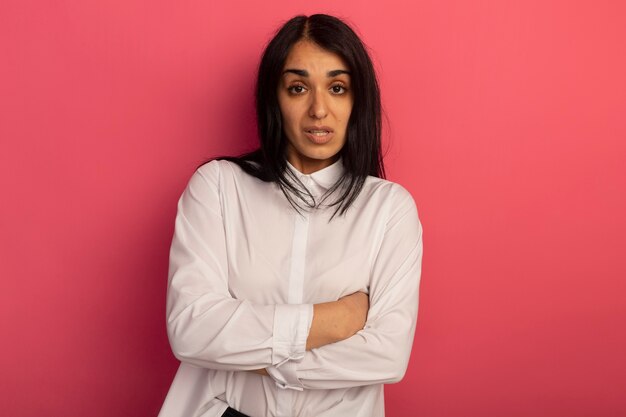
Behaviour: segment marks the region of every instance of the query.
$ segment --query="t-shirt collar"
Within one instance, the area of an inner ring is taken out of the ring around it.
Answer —
[[[308,177],[321,187],[328,190],[343,174],[345,170],[341,155],[338,160],[326,167],[310,174],[304,174],[296,168],[287,160],[287,167],[292,170],[301,181],[305,178]]]

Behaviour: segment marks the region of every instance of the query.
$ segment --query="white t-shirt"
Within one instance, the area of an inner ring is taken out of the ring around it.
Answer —
[[[371,417],[384,416],[383,384],[399,381],[405,373],[412,345],[417,317],[422,255],[422,229],[413,198],[404,187],[369,175],[360,194],[345,214],[327,222],[337,206],[327,207],[336,198],[333,194],[319,207],[298,215],[276,183],[264,182],[247,174],[236,164],[223,160],[214,160],[200,167],[191,178],[179,201],[170,257],[167,299],[167,329],[172,350],[181,363],[160,413],[159,417],[220,417],[228,405],[252,417],[334,416]],[[358,291],[367,292],[371,298],[366,327],[348,339],[308,351],[305,347],[313,313],[313,304],[332,301]],[[334,184],[345,170],[341,158],[330,166],[308,175],[287,164],[314,196],[319,197]],[[266,367],[269,377],[247,371]]]

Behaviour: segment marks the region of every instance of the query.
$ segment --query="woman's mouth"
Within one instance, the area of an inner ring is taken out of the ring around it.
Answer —
[[[333,133],[332,129],[325,127],[319,128],[311,128],[305,129],[305,134],[309,140],[316,144],[324,144],[328,142],[332,139]]]
[[[326,130],[309,130],[308,132],[316,136],[324,136],[328,134],[330,132]]]

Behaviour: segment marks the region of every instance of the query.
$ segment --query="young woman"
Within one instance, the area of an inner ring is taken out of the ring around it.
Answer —
[[[422,253],[422,230],[413,198],[405,188],[385,179],[381,153],[380,95],[373,66],[363,45],[355,33],[339,19],[326,15],[298,16],[288,21],[268,44],[259,66],[256,97],[260,149],[238,157],[219,157],[197,168],[180,199],[170,257],[167,303],[167,328],[172,350],[181,363],[161,411],[160,417],[197,416],[358,416],[384,416],[383,384],[400,381],[406,371],[416,324]]]

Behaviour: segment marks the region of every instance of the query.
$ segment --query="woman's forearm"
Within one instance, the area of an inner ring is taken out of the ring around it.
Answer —
[[[314,314],[306,345],[306,350],[309,350],[340,341],[349,338],[364,327],[367,316],[369,304],[369,299],[368,295],[362,292],[356,292],[333,302],[320,303],[314,305]]]
[[[356,292],[333,302],[320,303],[313,306],[314,312],[313,318],[306,345],[306,350],[310,350],[343,340],[349,338],[364,327],[367,318],[367,314],[369,307],[369,296],[362,292]],[[258,374],[267,376],[268,374],[264,368],[250,371]]]

